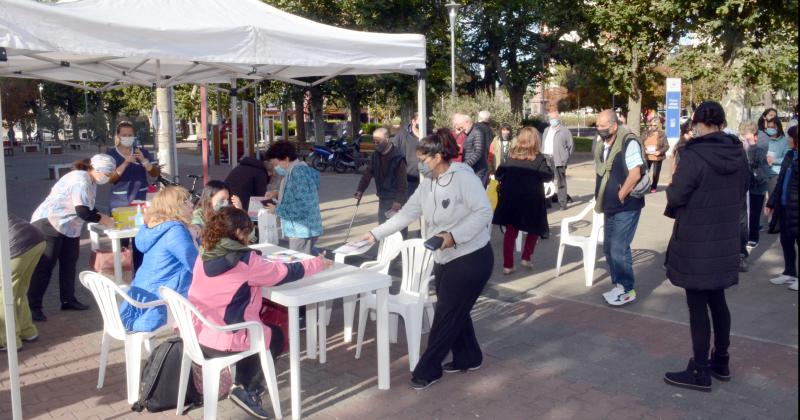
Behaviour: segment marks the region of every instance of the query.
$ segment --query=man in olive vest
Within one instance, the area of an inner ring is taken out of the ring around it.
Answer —
[[[619,123],[613,111],[605,110],[597,116],[598,142],[595,146],[594,157],[596,172],[596,183],[595,194],[596,204],[595,211],[604,214],[604,251],[609,267],[609,272],[614,287],[603,295],[609,305],[622,306],[635,300],[634,275],[632,264],[632,254],[630,246],[635,234],[641,211],[644,206],[644,198],[630,195],[643,174],[644,159],[639,139],[625,126]]]

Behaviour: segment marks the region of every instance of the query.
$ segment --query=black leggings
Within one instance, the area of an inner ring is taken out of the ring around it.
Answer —
[[[491,275],[493,267],[493,250],[488,242],[484,247],[469,254],[457,258],[445,264],[434,264],[437,299],[433,321],[428,339],[428,346],[413,371],[414,378],[432,381],[442,376],[442,362],[452,350],[455,368],[467,369],[482,364],[482,353],[476,337],[470,313]]]
[[[647,162],[648,170],[652,170],[652,181],[651,188],[655,189],[657,186],[662,166],[662,160],[654,161],[648,160]]]
[[[765,194],[758,194],[750,193],[749,196],[750,203],[749,226],[749,241],[759,243],[759,232],[760,222],[765,200]]]
[[[47,219],[41,219],[32,223],[44,234],[46,247],[33,273],[28,291],[29,307],[36,310],[42,309],[44,295],[49,285],[54,267],[58,262],[59,268],[59,281],[60,303],[67,303],[74,299],[76,271],[76,264],[79,256],[80,244],[80,238],[67,237],[56,230]]]
[[[258,354],[254,354],[241,360],[235,364],[236,370],[234,384],[241,385],[248,391],[254,391],[258,388],[265,388],[266,383]],[[278,327],[271,325],[267,325],[272,331],[269,348],[274,361],[280,354],[284,339],[283,331]],[[214,349],[201,345],[201,349],[205,357],[212,358],[230,356],[232,353]]]
[[[789,226],[791,222],[789,213],[784,206],[780,206],[777,210],[779,212],[780,232],[780,241],[783,252],[785,264],[785,268],[782,274],[793,277],[797,277],[797,264],[798,264],[796,248],[797,244],[797,229],[792,230]]]
[[[708,364],[711,329],[708,313],[710,309],[714,332],[714,347],[717,354],[727,354],[730,341],[730,335],[731,319],[725,297],[724,289],[706,290],[686,289],[686,294],[690,317],[690,327],[693,347],[694,359],[697,363],[704,365]]]

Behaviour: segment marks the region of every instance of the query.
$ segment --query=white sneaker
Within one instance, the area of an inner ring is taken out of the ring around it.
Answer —
[[[792,281],[791,281],[788,287],[788,289],[795,291],[798,291],[798,280],[796,279]]]
[[[604,299],[609,303],[610,303],[615,300],[616,300],[617,296],[623,293],[624,293],[624,287],[620,284],[614,284],[614,287],[609,291],[603,294]]]
[[[792,276],[784,275],[783,274],[779,276],[769,280],[772,284],[779,285],[783,285],[789,283],[793,281],[797,281],[797,278]]]
[[[633,288],[629,291],[620,293],[613,301],[608,301],[609,304],[613,306],[621,306],[633,302],[636,298],[636,292]]]

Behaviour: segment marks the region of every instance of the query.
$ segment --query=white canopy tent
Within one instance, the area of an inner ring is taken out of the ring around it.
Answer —
[[[183,84],[229,83],[236,79],[252,80],[251,84],[268,79],[306,86],[313,86],[340,75],[354,75],[399,73],[417,76],[420,129],[425,132],[426,111],[425,96],[425,40],[424,35],[367,33],[328,26],[289,14],[256,0],[153,0],[86,0],[50,5],[28,0],[2,0],[0,11],[0,77],[43,79],[93,91],[104,91],[130,85],[142,85],[160,88]],[[13,413],[15,419],[22,419],[11,285],[8,240],[8,213],[5,182],[0,182],[0,267],[2,271],[8,338],[8,354]],[[99,82],[105,84],[100,88],[85,87],[79,82]],[[0,172],[5,180],[5,158],[0,156]],[[312,82],[297,80],[301,78],[313,78]]]

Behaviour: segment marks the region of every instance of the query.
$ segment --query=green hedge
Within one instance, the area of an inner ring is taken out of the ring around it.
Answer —
[[[586,137],[574,137],[575,149],[576,152],[592,152],[592,145],[593,139]]]
[[[282,136],[283,134],[282,126],[281,122],[274,122],[274,134],[277,136]],[[289,136],[293,136],[296,135],[296,123],[292,121],[288,123],[289,131]]]

